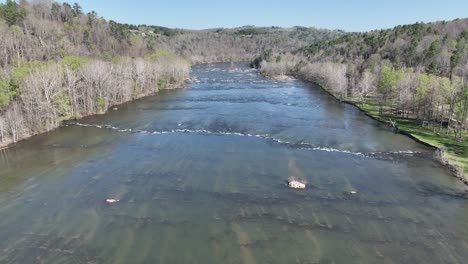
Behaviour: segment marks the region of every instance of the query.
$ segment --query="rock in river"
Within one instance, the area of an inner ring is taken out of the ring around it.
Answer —
[[[119,202],[121,200],[115,199],[106,199],[106,202],[109,204],[111,204]]]
[[[302,183],[298,181],[289,181],[288,186],[289,188],[296,189],[304,189],[306,188],[306,184]]]

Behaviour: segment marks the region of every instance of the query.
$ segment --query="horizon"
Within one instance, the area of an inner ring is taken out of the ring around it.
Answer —
[[[339,0],[323,3],[313,1],[291,0],[286,7],[278,1],[271,2],[259,1],[250,4],[245,0],[240,0],[235,3],[217,3],[212,0],[205,0],[194,3],[182,1],[163,2],[143,0],[131,2],[122,0],[114,1],[111,5],[103,1],[81,0],[66,0],[68,4],[79,3],[85,13],[94,11],[103,18],[125,24],[161,26],[171,28],[193,30],[202,30],[220,28],[237,28],[246,26],[291,28],[297,26],[333,30],[342,30],[348,32],[362,32],[392,28],[399,25],[413,24],[421,22],[426,23],[467,18],[468,10],[468,2],[457,0],[450,0],[443,3],[436,1],[413,1],[409,3],[399,0],[389,3],[375,3],[369,0],[362,0],[352,3]]]

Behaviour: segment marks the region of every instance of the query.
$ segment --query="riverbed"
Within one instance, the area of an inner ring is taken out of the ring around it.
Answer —
[[[163,91],[156,95],[122,105],[106,114],[66,123],[63,127],[21,142],[8,149],[0,150],[0,263],[463,263],[468,257],[468,203],[465,186],[433,159],[433,150],[395,133],[387,126],[369,118],[352,106],[338,102],[318,86],[293,79],[268,80],[243,64],[209,64],[193,66],[191,78],[184,89]],[[286,187],[291,178],[308,184],[306,190],[291,190]]]

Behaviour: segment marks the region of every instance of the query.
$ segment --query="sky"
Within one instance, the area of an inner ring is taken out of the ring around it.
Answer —
[[[292,26],[304,26],[331,29],[342,29],[346,31],[366,31],[376,29],[390,28],[402,24],[411,24],[417,22],[427,22],[468,17],[468,0],[405,0],[393,0],[389,1],[373,0],[324,0],[320,1],[308,0],[272,0],[268,1],[260,0],[197,0],[193,1],[171,0],[130,0],[66,0],[70,3],[78,2],[86,13],[93,10],[103,17],[123,23],[156,25],[174,28],[201,29],[225,27],[237,27],[246,25],[291,27]]]

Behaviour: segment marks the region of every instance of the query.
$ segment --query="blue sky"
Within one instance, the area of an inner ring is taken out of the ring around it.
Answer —
[[[216,0],[198,0],[192,1],[170,0],[161,1],[141,0],[130,1],[126,0],[66,0],[71,3],[78,2],[86,12],[93,10],[103,17],[124,23],[160,25],[170,27],[198,29],[221,27],[234,27],[246,25],[269,26],[279,26],[288,27],[297,25],[333,29],[343,29],[347,31],[364,31],[392,27],[396,25],[413,23],[421,21],[426,22],[468,17],[468,0],[446,0],[442,1],[400,0],[383,1],[377,0],[324,0],[320,1],[292,0],[275,1],[253,0],[232,0],[228,1]]]

